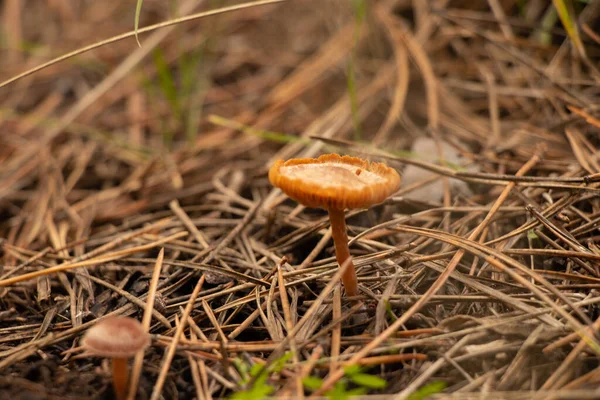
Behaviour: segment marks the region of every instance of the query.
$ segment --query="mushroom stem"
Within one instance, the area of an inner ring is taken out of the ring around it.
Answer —
[[[112,362],[113,384],[114,390],[117,400],[125,400],[127,396],[128,371],[127,358],[113,358]]]
[[[341,277],[347,296],[353,296],[358,295],[357,280],[355,268],[350,255],[348,243],[347,231],[345,219],[345,214],[343,210],[329,209],[329,216],[333,239],[335,247],[337,261],[341,268],[346,262],[350,263]]]

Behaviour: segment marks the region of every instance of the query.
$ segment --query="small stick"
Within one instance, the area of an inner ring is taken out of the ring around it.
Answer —
[[[166,380],[167,374],[174,356],[182,333],[186,326],[187,320],[191,312],[196,299],[204,283],[204,274],[203,274],[195,287],[187,304],[181,319],[181,323],[179,324],[167,351],[164,356],[162,362],[162,366],[151,396],[149,400],[158,400],[161,396],[162,389]]]
[[[287,258],[284,256],[277,265],[277,275],[279,291],[286,326],[286,330],[289,336],[293,328],[293,322],[288,298],[285,285],[285,281],[281,269],[282,265],[287,262]],[[298,350],[297,352],[296,339],[291,335],[289,340],[290,346],[294,363],[300,369],[299,365]],[[302,382],[300,378],[301,374],[299,372],[296,376],[296,397],[301,399],[304,398],[304,394]]]
[[[149,288],[146,306],[142,321],[142,325],[147,332],[149,332],[155,300],[158,283],[163,264],[164,254],[164,248],[162,248],[157,258],[154,269]],[[134,400],[136,395],[139,380],[142,369],[144,356],[144,351],[141,351],[136,354],[130,381],[129,389],[129,393],[126,400]]]

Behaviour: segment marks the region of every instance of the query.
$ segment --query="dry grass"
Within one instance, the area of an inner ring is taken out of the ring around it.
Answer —
[[[370,1],[362,23],[346,0],[288,0],[214,15],[141,33],[139,49],[133,35],[66,59],[1,86],[0,121],[0,398],[112,398],[107,362],[79,354],[80,335],[100,318],[119,313],[143,320],[153,336],[152,347],[132,364],[138,399],[213,399],[263,385],[280,397],[320,396],[343,380],[346,366],[357,365],[388,382],[386,388],[368,391],[372,398],[405,398],[418,389],[442,381],[446,388],[431,399],[597,399],[600,379],[600,262],[600,118],[598,110],[599,2],[576,2],[556,13],[563,1]],[[407,163],[432,172],[443,187],[443,198],[410,199],[410,192],[427,184],[432,178],[404,187],[382,206],[348,212],[349,234],[362,294],[349,301],[340,288],[326,212],[300,207],[270,186],[265,172],[275,158],[315,156],[332,151],[383,160],[400,171]],[[29,3],[4,1],[0,81],[6,81],[59,56],[132,30],[135,2],[62,0]],[[184,0],[174,3],[144,0],[140,27],[239,3],[231,1]],[[409,151],[414,140],[430,136],[438,145],[437,164]],[[461,167],[445,162],[442,141],[455,148],[465,161]],[[265,382],[246,374],[256,364],[276,369]],[[323,378],[321,389],[302,388],[305,377]],[[453,180],[468,182],[471,193],[456,192]]]

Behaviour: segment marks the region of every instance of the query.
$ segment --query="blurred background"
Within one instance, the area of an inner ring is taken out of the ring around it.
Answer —
[[[540,167],[557,173],[573,160],[573,153],[564,150],[570,139],[590,148],[598,142],[595,124],[584,124],[565,136],[552,134],[565,126],[565,121],[585,119],[598,93],[598,2],[579,1],[505,0],[474,1],[330,0],[290,0],[283,3],[257,5],[139,34],[140,48],[132,36],[68,58],[0,88],[1,195],[10,197],[48,170],[38,165],[60,158],[59,168],[73,168],[67,202],[78,201],[79,189],[92,190],[121,185],[136,167],[147,166],[140,174],[167,171],[152,185],[176,190],[209,179],[212,172],[203,173],[203,166],[225,160],[243,160],[263,166],[271,157],[292,157],[312,135],[354,140],[405,156],[420,156],[432,162],[441,158],[474,171],[513,172],[532,155],[540,141],[549,144],[545,157],[553,159]],[[36,1],[4,0],[2,6],[0,77],[4,81],[54,58],[133,30],[136,2],[60,0]],[[138,21],[142,27],[194,13],[236,5],[242,2],[218,0],[161,1],[145,0]],[[405,171],[406,196],[423,201],[423,180],[436,178],[420,168]],[[439,184],[428,197],[439,203],[444,190]]]

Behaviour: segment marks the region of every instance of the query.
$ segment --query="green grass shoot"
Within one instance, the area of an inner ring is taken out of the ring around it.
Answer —
[[[287,144],[288,143],[301,143],[306,144],[311,143],[309,139],[286,134],[258,129],[215,115],[210,115],[207,120],[215,125],[232,129],[243,132],[243,133],[259,137],[265,140],[274,142]]]
[[[141,47],[141,43],[140,43],[138,35],[139,23],[143,1],[144,0],[137,0],[134,23],[135,38],[137,43],[139,47]]]

